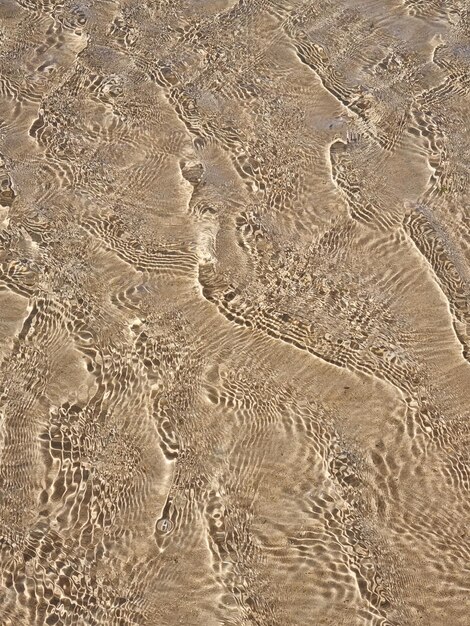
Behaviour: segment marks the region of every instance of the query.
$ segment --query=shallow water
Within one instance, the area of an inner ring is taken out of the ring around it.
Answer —
[[[464,0],[317,0],[110,1],[0,0],[0,626],[58,625],[103,626],[467,626],[469,611],[469,398],[470,380],[469,55],[470,13]]]

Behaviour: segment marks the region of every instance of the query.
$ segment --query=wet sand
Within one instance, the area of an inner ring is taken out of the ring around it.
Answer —
[[[470,11],[464,0],[211,0],[0,0],[0,626],[469,626],[470,213],[468,200],[470,155]]]

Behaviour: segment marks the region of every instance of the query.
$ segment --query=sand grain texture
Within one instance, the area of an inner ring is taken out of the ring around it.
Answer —
[[[469,475],[470,317],[470,10],[465,0],[0,0],[0,626],[468,626],[470,611]]]

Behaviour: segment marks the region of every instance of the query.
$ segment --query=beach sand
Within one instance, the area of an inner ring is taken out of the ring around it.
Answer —
[[[470,119],[470,12],[464,0],[0,0],[0,626],[469,626],[470,213],[469,209]]]

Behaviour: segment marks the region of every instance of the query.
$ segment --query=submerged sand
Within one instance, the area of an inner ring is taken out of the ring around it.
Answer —
[[[470,216],[468,195],[470,155],[470,13],[465,0],[158,0],[0,0],[0,626],[68,625],[99,626],[463,626],[469,624],[469,576]]]

